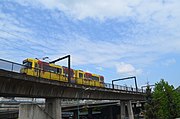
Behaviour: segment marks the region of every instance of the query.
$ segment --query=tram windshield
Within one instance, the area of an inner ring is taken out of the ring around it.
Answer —
[[[27,61],[23,61],[23,65],[27,68],[31,68],[32,66],[32,62]]]

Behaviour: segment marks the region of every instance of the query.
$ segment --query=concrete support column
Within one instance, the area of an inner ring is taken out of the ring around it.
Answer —
[[[143,111],[144,109],[144,104],[146,103],[141,103],[141,107]]]
[[[78,119],[78,111],[76,110],[73,112],[74,116],[73,114],[73,119]]]
[[[112,106],[110,106],[109,109],[110,119],[113,119],[113,113]]]
[[[88,119],[93,119],[92,108],[88,108]]]
[[[61,99],[59,98],[46,98],[45,107],[45,111],[51,116],[55,119],[62,119],[61,104]]]
[[[33,104],[20,104],[19,109],[19,119],[52,119],[52,117],[45,112],[43,112],[45,111],[38,106],[39,105]]]
[[[134,103],[133,105],[134,111],[135,116],[137,113],[138,115],[136,103]]]
[[[116,117],[116,119],[121,119],[120,115],[119,113]]]
[[[134,119],[134,114],[133,113],[131,101],[128,101],[127,103],[128,115],[129,119]]]
[[[121,108],[120,112],[121,110],[120,115],[121,113],[121,119],[125,119],[125,101],[121,101],[120,104]]]

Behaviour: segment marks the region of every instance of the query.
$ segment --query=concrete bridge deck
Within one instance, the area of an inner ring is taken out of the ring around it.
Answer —
[[[3,96],[25,97],[29,97],[48,98],[62,98],[69,99],[67,98],[74,99],[84,99],[105,100],[144,100],[145,96],[144,97],[144,93],[132,91],[116,90],[112,89],[102,88],[93,87],[82,85],[73,84],[51,80],[30,76],[23,74],[4,70],[0,69],[0,95]]]
[[[74,107],[80,109],[81,107],[79,103],[80,98],[81,99],[94,100],[117,100],[121,101],[121,118],[125,118],[125,106],[127,105],[128,112],[129,116],[129,119],[133,119],[133,113],[132,108],[131,101],[141,101],[145,100],[145,93],[140,90],[134,90],[133,88],[120,86],[120,90],[116,84],[117,89],[111,87],[113,86],[111,85],[103,87],[94,87],[86,85],[80,85],[73,83],[61,82],[59,81],[46,79],[39,77],[30,76],[25,74],[19,73],[21,68],[23,65],[1,59],[0,62],[0,96],[7,97],[23,97],[40,98],[44,98],[46,99],[45,104],[45,111],[40,109],[40,108],[35,105],[32,104],[28,105],[24,104],[20,104],[19,115],[20,119],[22,119],[28,116],[29,114],[29,110],[31,109],[32,116],[36,113],[39,119],[39,116],[44,119],[44,115],[45,117],[49,115],[47,119],[52,118],[56,119],[60,119],[62,118],[62,114],[61,109],[62,108],[61,99],[77,99],[77,106]],[[112,118],[113,113],[111,113],[111,118],[109,119],[113,119]],[[77,112],[77,116],[74,116],[79,118],[79,117]],[[111,111],[109,112],[112,112],[112,108]]]

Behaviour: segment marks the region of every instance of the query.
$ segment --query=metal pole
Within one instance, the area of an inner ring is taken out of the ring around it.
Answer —
[[[13,71],[13,66],[14,64],[12,62],[12,66],[11,71]]]
[[[112,79],[112,86],[114,90],[114,82],[113,84],[114,81]]]
[[[71,77],[70,64],[70,55],[68,55],[68,82],[71,83]]]
[[[134,77],[135,81],[136,91],[137,93],[138,89],[137,84],[136,77]]]

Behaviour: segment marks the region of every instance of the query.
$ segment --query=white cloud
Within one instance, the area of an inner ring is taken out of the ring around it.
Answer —
[[[173,58],[169,59],[168,59],[161,63],[163,64],[161,65],[168,66],[172,65],[176,63],[176,60]]]
[[[117,71],[117,73],[121,74],[122,76],[122,74],[125,75],[137,75],[142,73],[142,70],[140,69],[136,69],[133,65],[122,62],[116,65]]]
[[[84,37],[73,34],[72,39],[61,41],[63,40],[58,40],[54,43],[48,42],[48,43],[42,39],[37,40],[32,38],[30,38],[29,44],[31,47],[30,52],[33,51],[40,51],[47,55],[52,59],[56,59],[62,56],[69,54],[71,54],[72,58],[72,64],[73,66],[82,65],[87,65],[94,64],[103,67],[98,69],[100,70],[105,67],[109,68],[113,68],[116,67],[118,73],[133,74],[139,74],[143,71],[142,70],[133,66],[134,65],[142,67],[146,66],[158,60],[162,55],[173,52],[177,54],[180,50],[180,43],[178,43],[178,39],[177,41],[175,38],[173,42],[167,39],[162,40],[156,42],[153,40],[146,42],[144,40],[145,45],[142,44],[142,42],[133,41],[129,44],[124,42],[118,41],[119,42],[101,41],[96,41],[90,40]],[[66,61],[62,61],[64,62],[59,62],[60,64],[67,65]],[[118,62],[123,62],[124,61],[127,63],[120,63]],[[65,35],[63,39],[66,39]],[[58,44],[62,44],[60,46],[60,48]],[[41,57],[41,55],[40,55],[36,57]]]
[[[52,10],[56,9],[60,10],[65,9],[63,10],[67,9],[65,7],[60,0],[35,0],[31,1],[27,0],[17,0],[15,1],[24,6],[31,6],[40,8],[44,9],[48,9]]]
[[[66,41],[62,43],[61,41],[62,47],[60,48],[58,48],[57,52],[67,52],[70,54],[72,54],[72,58],[73,64],[77,65],[90,64],[101,64],[108,63],[108,61],[111,61],[117,58],[119,58],[119,53],[120,55],[121,51],[116,50],[121,47],[113,43],[102,41],[98,41],[94,42],[83,37],[78,36],[74,36],[77,38],[67,41]]]
[[[32,32],[31,30],[23,26],[23,24],[18,21],[13,15],[6,13],[2,12],[0,8],[0,21],[1,19],[0,26],[0,36],[3,37],[8,38],[12,40],[14,39],[12,38],[17,38],[19,36],[23,36],[21,37],[25,36],[24,38],[26,38],[25,34],[26,36],[26,33],[31,34]]]
[[[103,20],[107,18],[119,18],[119,20],[123,19],[125,17],[131,17],[142,22],[145,22],[151,20],[163,25],[173,26],[174,28],[175,23],[173,22],[178,22],[180,17],[179,11],[180,12],[179,6],[180,2],[179,0],[164,1],[162,0],[133,0],[73,0],[69,1],[65,0],[37,0],[33,1],[25,0],[16,0],[20,3],[24,5],[31,5],[47,9],[64,11],[64,12],[73,16],[78,19],[80,19],[89,18],[87,17]]]
[[[102,71],[103,71],[103,67],[96,67],[97,70]]]
[[[55,43],[48,39],[43,39],[35,40],[38,39],[34,36],[26,36],[23,32],[34,33],[29,28],[25,28],[14,18],[10,15],[4,14],[1,11],[0,15],[0,19],[4,19],[0,24],[4,30],[7,30],[12,33],[21,36],[22,40],[17,40],[17,44],[14,45],[14,47],[19,48],[29,47],[28,52],[37,51],[33,54],[41,56],[40,53],[48,54],[53,59],[59,58],[59,57],[67,54],[71,54],[72,56],[73,65],[94,64],[98,64],[104,67],[116,67],[118,73],[131,74],[139,74],[143,71],[133,65],[137,64],[148,65],[157,60],[161,56],[168,53],[180,53],[180,35],[175,32],[171,32],[165,36],[157,35],[146,37],[142,36],[138,36],[138,40],[133,40],[131,39],[127,42],[121,42],[122,40],[120,37],[117,42],[109,41],[99,41],[101,40],[94,41],[94,39],[89,39],[85,37],[74,34],[70,31],[64,31],[66,32],[70,32],[70,38],[61,34],[61,39],[65,40],[58,40],[57,39]],[[177,1],[175,2],[173,1],[167,4],[163,4],[156,0],[148,1],[135,0],[137,1],[127,0],[105,0],[107,1],[99,0],[94,1],[90,0],[78,0],[74,1],[60,0],[41,0],[31,1],[19,0],[20,3],[24,5],[31,5],[42,8],[41,7],[53,10],[55,9],[62,10],[66,13],[73,15],[76,19],[84,19],[89,17],[94,18],[102,19],[111,18],[122,18],[130,16],[135,18],[141,21],[156,20],[163,24],[168,23],[163,26],[165,27],[177,27],[179,22],[179,5]],[[0,32],[1,37],[3,37],[11,39],[15,37],[7,33]],[[12,55],[15,51],[11,53],[5,51],[0,53],[4,56],[8,54]],[[174,63],[175,61],[171,60],[165,62],[168,64]],[[20,44],[26,42],[26,46],[21,46]],[[127,60],[126,63],[122,63],[123,58]],[[157,27],[161,29],[161,26]],[[125,32],[128,34],[130,32]],[[25,50],[24,53],[27,53]],[[23,38],[25,41],[23,42]]]
[[[72,61],[73,65],[80,65],[89,64],[87,65],[94,64],[103,67],[112,68],[116,67],[117,72],[120,74],[137,75],[141,74],[143,71],[140,67],[145,67],[157,61],[162,57],[160,56],[170,53],[176,53],[180,52],[180,43],[177,39],[169,40],[169,38],[157,41],[154,41],[156,40],[150,38],[147,42],[143,41],[146,45],[142,44],[142,42],[132,41],[132,42],[128,44],[124,42],[118,41],[119,42],[97,41],[93,41],[81,36],[76,35],[75,34],[74,39],[70,39],[67,41],[61,42],[62,47],[59,48],[55,51],[57,51],[56,55],[52,57],[54,57],[63,56],[58,54],[64,52],[68,53],[72,55]],[[134,65],[138,66],[139,67],[134,67]],[[123,63],[123,61],[125,62],[127,63]]]
[[[85,0],[80,0],[75,2],[69,3],[71,2],[66,2],[62,1],[62,4],[66,7],[66,11],[67,11],[74,15],[78,18],[81,19],[85,19],[83,18],[89,17],[103,19],[106,17],[115,18],[115,17],[126,16],[131,16],[132,14],[132,10],[130,6],[129,5],[135,6],[138,2],[132,2],[120,0],[105,0],[107,1],[101,0],[96,0],[87,1],[89,0],[83,1]]]
[[[142,0],[136,0],[135,2],[130,0],[125,0],[127,1],[121,0],[105,0],[107,1],[101,0],[73,0],[69,1],[65,0],[50,0],[52,1],[46,0],[37,0],[32,2],[32,1],[30,2],[26,0],[18,0],[18,2],[24,5],[26,5],[30,4],[36,6],[40,6],[40,5],[48,9],[57,9],[62,10],[71,14],[75,16],[80,19],[83,19],[87,17],[99,18],[102,19],[106,17],[111,17],[113,18],[119,16],[128,16],[132,14],[132,8],[130,7],[137,5]]]

